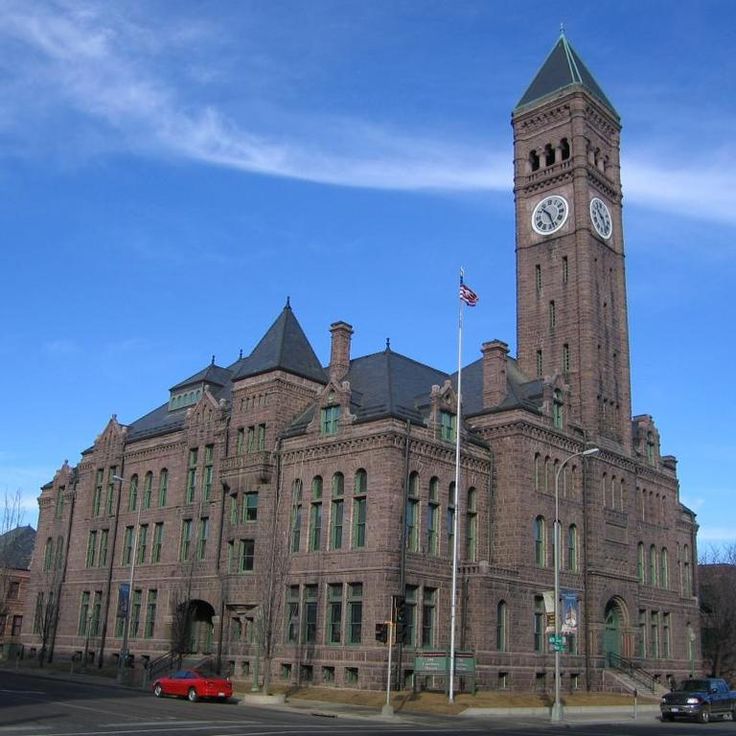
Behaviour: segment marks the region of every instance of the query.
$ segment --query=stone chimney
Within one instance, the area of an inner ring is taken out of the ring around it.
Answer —
[[[493,340],[482,345],[483,362],[482,366],[483,388],[483,408],[487,409],[496,406],[502,402],[507,393],[507,358],[509,349],[507,344],[499,340]]]
[[[349,369],[350,357],[351,336],[353,332],[352,326],[344,322],[340,321],[332,324],[330,330],[332,335],[331,346],[331,354],[329,368],[329,376],[331,380],[339,381],[344,378]]]

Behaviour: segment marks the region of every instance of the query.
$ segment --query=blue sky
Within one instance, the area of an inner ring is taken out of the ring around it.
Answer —
[[[0,373],[6,392],[0,430],[0,492],[22,492],[27,522],[35,524],[38,489],[66,459],[75,464],[114,412],[127,423],[168,399],[168,388],[206,365],[213,355],[224,366],[251,350],[288,298],[321,360],[329,359],[329,323],[342,319],[354,325],[353,355],[376,352],[391,338],[391,348],[444,370],[453,370],[456,358],[456,285],[460,265],[482,301],[466,318],[464,362],[475,360],[483,341],[501,337],[515,350],[514,236],[510,113],[556,40],[561,26],[623,118],[622,165],[634,413],[652,413],[662,435],[662,450],[678,456],[682,501],[699,514],[701,547],[735,541],[733,391],[718,378],[734,364],[732,293],[736,260],[735,152],[736,2],[507,2],[484,0],[245,0],[238,2],[58,2],[1,0],[0,15],[0,224],[2,235]]]

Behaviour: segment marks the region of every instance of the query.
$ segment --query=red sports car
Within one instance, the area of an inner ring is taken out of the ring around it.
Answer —
[[[156,697],[170,696],[185,697],[193,703],[202,698],[211,698],[225,701],[232,697],[232,682],[227,678],[195,670],[180,670],[169,676],[160,678],[153,682],[152,687],[153,692]]]

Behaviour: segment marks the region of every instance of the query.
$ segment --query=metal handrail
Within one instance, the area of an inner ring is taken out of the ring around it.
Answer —
[[[633,679],[653,693],[655,693],[658,686],[661,684],[654,675],[643,668],[632,660],[623,657],[613,652],[608,652],[607,656],[609,666],[619,670],[627,674]]]

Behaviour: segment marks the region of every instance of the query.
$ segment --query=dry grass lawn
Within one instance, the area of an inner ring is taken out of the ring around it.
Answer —
[[[449,704],[446,693],[404,691],[397,693],[393,693],[391,702],[396,712],[412,712],[455,714],[472,707],[484,708],[501,707],[549,707],[551,703],[548,695],[490,691],[456,695],[455,703]],[[309,700],[369,707],[380,709],[386,702],[385,692],[311,687],[301,687],[281,691],[286,693],[289,700]],[[568,706],[584,706],[633,705],[633,696],[610,693],[586,693],[563,694],[563,703]],[[656,698],[640,698],[638,703],[659,702]]]

